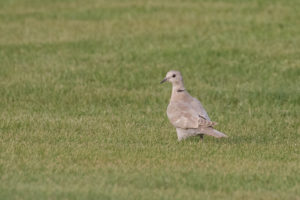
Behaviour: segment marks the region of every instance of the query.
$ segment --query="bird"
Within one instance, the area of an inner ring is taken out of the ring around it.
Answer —
[[[172,83],[172,92],[169,104],[167,108],[167,115],[170,122],[176,129],[178,140],[178,142],[191,136],[200,136],[200,141],[203,141],[203,135],[209,135],[217,138],[228,137],[228,136],[214,128],[217,123],[210,120],[210,119],[206,111],[200,101],[189,94],[187,90],[185,89],[182,76],[180,72],[172,70],[167,73],[165,77],[160,83],[168,82]]]

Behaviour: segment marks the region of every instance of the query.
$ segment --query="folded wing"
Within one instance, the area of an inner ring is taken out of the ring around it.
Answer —
[[[192,128],[195,129],[201,127],[211,127],[215,125],[217,123],[210,121],[210,120],[205,110],[203,111],[205,112],[199,112],[199,109],[196,109],[190,104],[178,102],[173,102],[171,103],[170,103],[167,110],[167,114],[169,119],[173,126],[184,129]]]

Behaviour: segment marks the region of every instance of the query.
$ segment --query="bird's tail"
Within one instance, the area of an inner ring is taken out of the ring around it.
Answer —
[[[201,133],[212,136],[218,138],[224,137],[228,137],[228,136],[221,132],[210,127],[203,127],[205,128],[201,128]]]

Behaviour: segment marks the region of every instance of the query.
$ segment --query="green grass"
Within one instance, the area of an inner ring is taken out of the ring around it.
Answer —
[[[153,1],[127,0],[102,1],[44,0],[0,0],[0,199],[140,199],[283,199],[300,199],[300,2],[296,0],[251,0],[247,1],[229,0],[182,1],[176,0]],[[182,72],[187,90],[201,100],[213,120],[219,123],[217,129],[227,134],[230,138],[220,140],[206,136],[202,144],[197,137],[178,143],[175,130],[170,124],[165,113],[171,91],[171,86],[158,84],[170,69],[176,69]]]

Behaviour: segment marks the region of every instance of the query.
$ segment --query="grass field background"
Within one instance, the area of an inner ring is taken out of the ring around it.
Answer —
[[[300,199],[300,39],[300,0],[251,0],[247,1],[229,0],[182,1],[176,0],[153,1],[127,0],[100,1],[46,0],[0,0],[0,199],[140,199]],[[211,118],[219,123],[217,129],[227,134],[229,138],[220,140],[206,136],[202,144],[197,137],[178,142],[175,130],[170,124],[165,113],[171,92],[171,86],[158,84],[171,68],[182,72],[187,90],[202,101]]]

